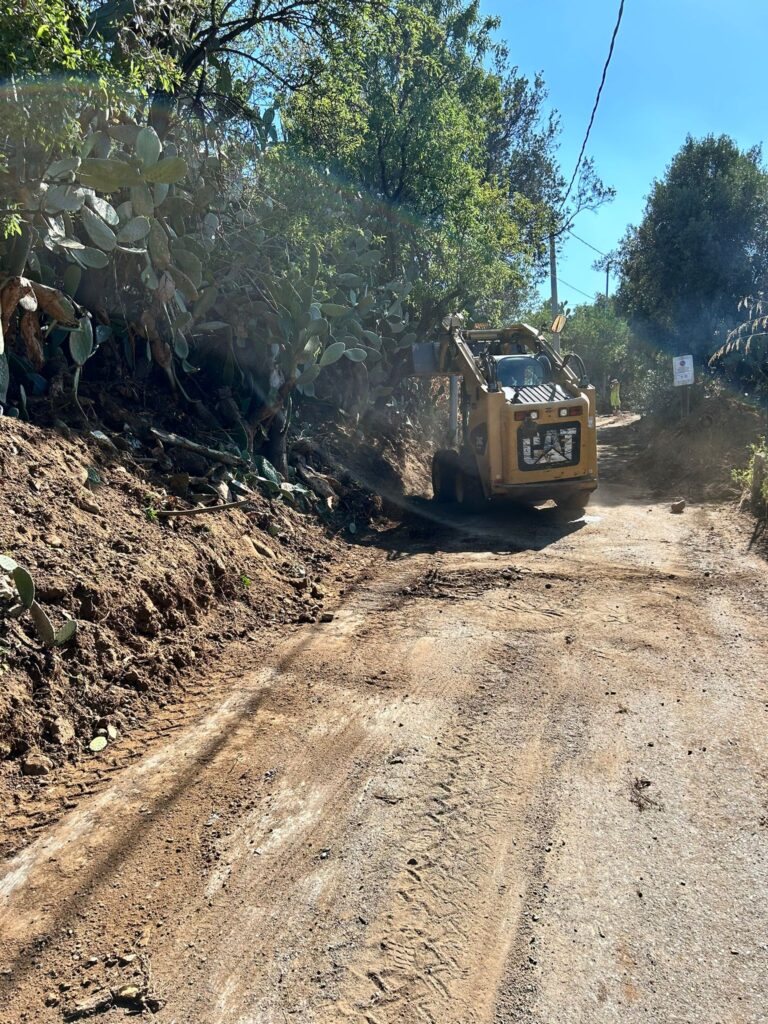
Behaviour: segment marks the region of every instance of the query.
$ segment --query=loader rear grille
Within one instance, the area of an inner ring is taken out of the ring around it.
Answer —
[[[545,424],[537,428],[521,427],[518,431],[518,463],[520,471],[539,471],[550,468],[559,469],[577,465],[580,460],[580,442],[581,424],[576,421],[567,421],[562,423],[552,424]]]

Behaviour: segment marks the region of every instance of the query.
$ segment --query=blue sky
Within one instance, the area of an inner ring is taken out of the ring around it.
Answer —
[[[687,135],[730,134],[742,148],[762,142],[768,107],[768,84],[762,52],[768,0],[626,0],[623,20],[588,148],[604,181],[618,190],[615,200],[595,213],[580,214],[573,231],[602,251],[613,249],[629,223],[638,223],[652,180],[660,176]],[[482,11],[502,17],[501,34],[509,45],[513,62],[527,75],[542,70],[548,86],[550,104],[560,112],[562,125],[560,156],[566,177],[570,178],[587,125],[618,9],[618,0],[481,0]],[[576,289],[591,295],[604,288],[605,276],[590,269],[596,254],[574,239],[566,242],[560,262],[560,298],[574,305],[587,300]]]

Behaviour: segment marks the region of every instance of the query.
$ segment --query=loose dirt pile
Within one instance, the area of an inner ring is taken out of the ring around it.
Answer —
[[[303,463],[325,469],[338,491],[334,500],[314,499],[314,513],[286,504],[286,493],[271,497],[250,491],[250,504],[217,513],[163,518],[157,510],[190,505],[172,492],[189,477],[176,460],[193,454],[159,445],[151,459],[144,448],[126,452],[113,447],[120,435],[63,434],[2,417],[0,421],[0,470],[4,513],[0,521],[0,552],[24,567],[34,580],[37,601],[57,630],[70,618],[78,621],[75,638],[59,647],[44,645],[27,610],[17,618],[6,617],[18,595],[4,574],[0,604],[0,790],[35,785],[60,763],[89,753],[89,744],[100,735],[108,743],[140,722],[151,707],[163,706],[191,680],[201,681],[220,668],[224,649],[247,637],[251,658],[270,643],[270,636],[294,623],[310,623],[329,617],[326,605],[365,568],[366,549],[348,544],[364,538],[368,518],[377,505],[356,474],[343,467],[329,472],[330,452],[312,452]],[[384,470],[396,482],[397,471],[369,447],[358,457],[373,477]],[[336,438],[340,454],[360,443],[352,436]],[[229,500],[242,496],[230,490]]]
[[[660,422],[656,417],[644,418],[635,425],[635,440],[639,453],[629,466],[629,476],[642,479],[653,493],[686,497],[693,500],[714,500],[738,497],[741,488],[733,479],[733,470],[744,468],[749,458],[748,448],[764,431],[761,418],[754,409],[730,399],[720,397],[706,400],[684,420]]]
[[[360,428],[348,423],[323,421],[320,407],[309,407],[301,411],[301,418],[295,422],[295,435],[291,444],[293,458],[304,458],[312,464],[337,474],[347,494],[357,493],[362,516],[370,516],[383,514],[398,517],[409,497],[431,495],[431,457],[434,450],[445,445],[446,417],[444,426],[439,413],[425,414],[415,425],[390,410],[371,410]]]

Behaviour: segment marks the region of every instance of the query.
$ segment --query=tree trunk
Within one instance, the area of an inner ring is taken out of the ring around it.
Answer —
[[[766,477],[766,458],[759,452],[754,455],[751,485],[751,492],[750,497],[753,510],[760,515],[764,515],[766,508],[766,503],[763,497],[763,487]]]
[[[163,90],[157,90],[152,97],[148,119],[149,125],[154,128],[161,140],[165,138],[169,128],[172,111],[175,100],[172,94]]]
[[[262,453],[283,476],[288,476],[287,449],[287,434],[290,421],[290,398],[285,407],[278,412],[270,422],[267,432],[267,437],[262,447]]]

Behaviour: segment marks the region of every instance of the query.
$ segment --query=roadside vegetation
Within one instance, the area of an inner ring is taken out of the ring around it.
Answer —
[[[171,413],[247,458],[260,451],[285,475],[287,427],[298,406],[355,423],[389,409],[408,413],[428,401],[429,389],[399,386],[406,349],[429,334],[447,313],[462,309],[470,321],[509,320],[529,308],[543,279],[548,235],[612,198],[588,159],[570,192],[556,158],[560,123],[547,104],[545,82],[520,75],[494,21],[463,0],[432,0],[428,5],[272,0],[265,4],[6,4],[1,11],[2,138],[0,148],[0,404],[5,414],[40,422],[95,423],[114,384],[156,406],[160,418]],[[758,148],[742,151],[728,137],[689,138],[650,192],[643,218],[609,258],[620,279],[617,294],[571,310],[567,341],[585,357],[605,408],[609,379],[620,378],[625,403],[659,414],[676,402],[667,373],[670,355],[694,353],[702,388],[718,379],[760,405],[768,392],[762,285],[768,268],[768,180]],[[531,315],[544,326],[549,312]]]
[[[759,147],[742,150],[727,136],[686,139],[661,178],[652,183],[641,223],[630,227],[617,250],[595,264],[597,270],[609,265],[620,276],[616,295],[576,306],[569,315],[568,343],[585,358],[607,411],[608,380],[615,376],[622,381],[622,399],[633,410],[652,414],[658,424],[680,421],[680,391],[672,386],[671,357],[687,353],[694,356],[696,383],[689,395],[690,413],[709,429],[717,419],[725,433],[730,416],[740,403],[757,411],[764,430],[768,424],[768,305],[765,298],[768,279],[768,177]],[[755,448],[735,455],[734,478],[749,492],[754,509],[764,516],[763,449],[756,438]]]
[[[0,262],[3,340],[0,355],[0,404],[6,414],[39,421],[98,419],[106,392],[118,381],[124,391],[160,387],[159,408],[179,411],[247,458],[260,449],[285,474],[285,436],[296,399],[357,421],[370,407],[391,405],[401,354],[455,308],[481,318],[509,316],[536,285],[554,204],[562,201],[564,184],[555,157],[559,124],[547,109],[544,82],[521,77],[476,4],[437,0],[427,4],[270,1],[262,5],[156,3],[4,6],[0,71],[3,78],[0,183]],[[586,162],[568,209],[594,207],[610,195]]]

